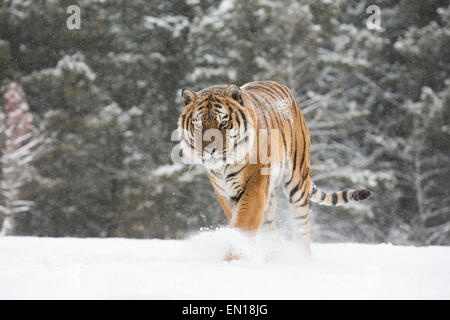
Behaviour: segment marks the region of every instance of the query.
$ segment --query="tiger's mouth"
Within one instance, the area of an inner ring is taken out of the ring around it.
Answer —
[[[226,161],[224,157],[214,157],[206,158],[208,157],[203,157],[202,160],[202,165],[206,167],[208,169],[214,169],[216,170],[222,168],[226,163]]]
[[[221,160],[225,160],[227,156],[226,153],[220,152],[220,151],[214,154],[210,154],[206,152],[203,152],[202,159],[202,160],[209,161],[209,160],[214,161]]]

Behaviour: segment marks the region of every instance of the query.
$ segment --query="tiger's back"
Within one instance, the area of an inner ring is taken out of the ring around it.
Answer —
[[[261,82],[254,82],[247,84],[242,87],[244,94],[248,96],[250,102],[248,106],[255,110],[255,115],[258,120],[258,129],[265,131],[267,129],[268,136],[277,135],[276,139],[277,143],[267,143],[269,153],[273,160],[270,164],[273,173],[280,172],[280,179],[284,175],[286,175],[284,183],[291,184],[298,174],[305,182],[310,172],[310,137],[300,108],[289,88],[282,84],[272,81],[265,81]],[[263,143],[258,146],[263,149]]]

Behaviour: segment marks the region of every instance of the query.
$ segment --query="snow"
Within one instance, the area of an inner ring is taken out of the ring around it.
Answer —
[[[228,228],[202,232],[183,240],[90,239],[64,238],[8,237],[0,238],[0,299],[49,299],[53,298],[62,299],[74,298],[137,299],[450,299],[450,247],[410,247],[381,244],[374,245],[349,243],[333,244],[312,243],[312,255],[307,256],[291,241],[281,238],[275,234],[262,234],[255,237],[248,237]],[[229,262],[223,261],[223,257],[230,249],[242,259]]]
[[[180,170],[184,168],[185,167],[181,164],[173,164],[169,165],[162,165],[155,169],[152,173],[153,176],[169,176]]]
[[[189,21],[186,17],[182,16],[166,16],[160,17],[148,16],[144,16],[144,25],[147,29],[151,30],[157,27],[165,29],[172,32],[175,38],[179,37],[184,29],[189,27]]]
[[[97,77],[90,67],[86,64],[84,55],[78,52],[72,55],[66,55],[57,62],[57,66],[55,68],[51,68],[43,69],[39,71],[35,71],[32,75],[51,76],[58,78],[62,77],[66,74],[63,72],[66,72],[83,75],[87,79],[90,81],[94,81]],[[24,77],[29,78],[32,76],[30,75]]]

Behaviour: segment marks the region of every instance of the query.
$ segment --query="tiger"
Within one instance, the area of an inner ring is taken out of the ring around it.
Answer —
[[[293,235],[295,240],[299,242],[306,252],[310,253],[310,227],[309,206],[310,202],[331,206],[335,206],[368,199],[373,193],[368,189],[350,190],[327,193],[320,190],[312,181],[312,175],[310,163],[310,136],[300,107],[289,88],[285,85],[274,81],[262,81],[248,83],[240,87],[235,84],[214,85],[196,92],[186,88],[181,90],[181,99],[184,104],[184,108],[178,119],[178,131],[183,156],[204,166],[215,194],[229,222],[231,227],[249,233],[255,233],[261,228],[272,230],[276,229],[276,198],[274,189],[281,186],[289,202],[289,211],[293,219]]]

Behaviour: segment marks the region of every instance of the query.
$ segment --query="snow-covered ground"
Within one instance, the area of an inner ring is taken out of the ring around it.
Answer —
[[[312,256],[306,256],[291,242],[274,235],[260,235],[255,238],[249,238],[229,229],[202,232],[185,240],[84,239],[64,238],[8,237],[0,238],[0,299],[29,298],[86,298],[201,299],[348,299],[381,299],[450,299],[450,247],[407,247],[384,244],[376,245],[350,244],[312,244]],[[223,262],[223,257],[229,249],[242,256],[239,261]]]

